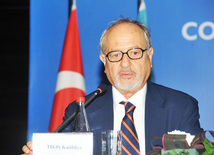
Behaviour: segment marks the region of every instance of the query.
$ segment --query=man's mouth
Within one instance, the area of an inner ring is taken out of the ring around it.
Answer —
[[[120,74],[119,74],[121,78],[128,79],[132,78],[134,75],[134,73],[132,72],[120,72]]]

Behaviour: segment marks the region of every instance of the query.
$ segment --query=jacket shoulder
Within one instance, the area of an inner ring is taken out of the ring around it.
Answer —
[[[158,84],[151,82],[149,82],[148,85],[148,90],[151,90],[151,88],[153,92],[154,91],[160,95],[161,97],[166,99],[173,98],[179,98],[183,100],[187,99],[190,100],[194,100],[192,101],[197,102],[197,100],[195,98],[188,94],[179,90],[178,90],[171,88]]]

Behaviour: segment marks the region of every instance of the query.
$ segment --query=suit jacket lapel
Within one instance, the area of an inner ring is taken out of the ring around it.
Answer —
[[[156,86],[154,83],[148,82],[147,84],[147,88],[145,113],[145,136],[146,148],[146,152],[150,151],[152,149],[151,144],[151,140],[153,137],[162,136],[163,134],[163,129],[160,129],[161,126],[164,126],[164,120],[162,117],[164,113],[164,107],[163,109],[164,103],[163,105],[164,101],[163,99],[160,95],[156,88]]]

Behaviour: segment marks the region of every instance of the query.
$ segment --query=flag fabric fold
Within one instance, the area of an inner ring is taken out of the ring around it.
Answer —
[[[62,119],[64,115],[64,112],[69,103],[73,102],[76,98],[81,96],[85,96],[85,85],[84,80],[83,69],[81,53],[80,42],[78,26],[77,15],[76,5],[75,1],[73,1],[72,10],[69,19],[66,32],[64,43],[59,70],[58,74],[54,100],[50,122],[49,128],[49,132],[53,131],[62,123]]]
[[[137,18],[139,19],[136,19],[147,27],[147,17],[146,6],[144,0],[138,0],[138,17]]]

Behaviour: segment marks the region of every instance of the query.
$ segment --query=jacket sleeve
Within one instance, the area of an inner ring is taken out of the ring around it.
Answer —
[[[185,131],[192,134],[193,135],[203,132],[203,130],[200,126],[199,119],[200,118],[198,104],[197,100],[191,97],[190,98],[190,99],[188,103],[186,103],[185,109],[184,109],[182,117],[180,124],[181,128],[182,126],[183,131]]]

